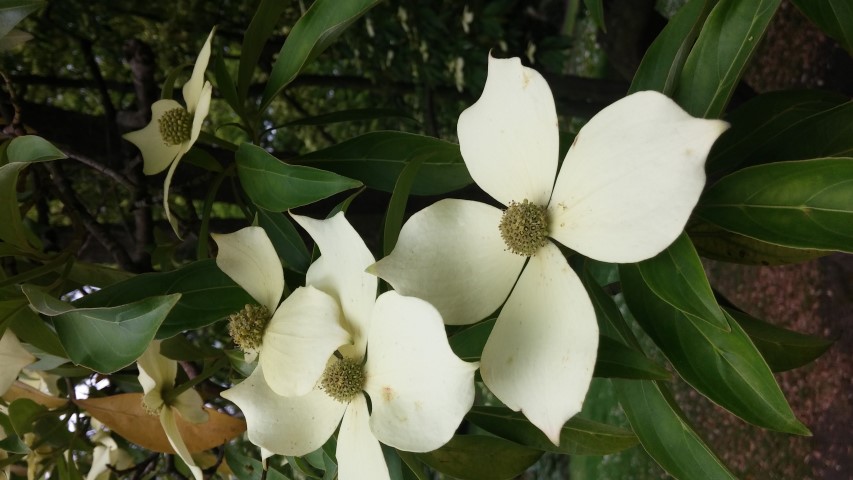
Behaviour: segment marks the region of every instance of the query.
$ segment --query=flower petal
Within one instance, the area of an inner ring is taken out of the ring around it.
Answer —
[[[473,179],[487,193],[505,205],[512,201],[520,202],[525,199],[542,206],[546,205],[550,197],[558,165],[559,139],[557,120],[553,97],[547,83],[537,71],[522,66],[519,58],[497,59],[490,56],[486,83],[480,99],[460,115],[457,130],[462,156]]]
[[[220,395],[236,404],[245,415],[249,440],[259,447],[278,454],[297,456],[305,455],[322,446],[335,431],[347,406],[334,400],[323,392],[316,389],[303,396],[297,397],[285,397],[278,395],[269,388],[260,364],[251,375],[241,383],[225,391]]]
[[[401,294],[424,299],[437,308],[446,323],[453,325],[475,323],[493,312],[505,301],[523,266],[525,258],[507,251],[498,228],[502,213],[497,208],[477,202],[452,199],[444,199],[422,210],[411,217],[403,227],[396,246],[390,254],[368,269],[388,282]]]
[[[183,145],[183,153],[187,152],[197,140],[200,134],[204,121],[208,114],[212,95],[212,86],[210,82],[204,82],[198,101],[197,107],[193,113],[193,117],[190,140]]]
[[[163,138],[160,132],[160,120],[167,111],[177,108],[183,109],[184,107],[174,100],[166,99],[156,101],[152,106],[152,118],[148,125],[142,129],[124,134],[123,138],[137,146],[143,156],[143,174],[148,175],[154,175],[167,168],[181,151],[182,144],[169,144]]]
[[[336,300],[329,294],[310,286],[298,288],[283,302],[273,316],[265,331],[259,355],[259,364],[264,367],[266,381],[272,390],[280,395],[291,396],[301,396],[307,394],[314,388],[326,367],[328,360],[340,346],[351,342],[350,334],[342,327],[342,317],[340,308]]]
[[[170,444],[180,458],[186,463],[196,480],[203,480],[203,474],[200,468],[196,466],[194,461],[182,438],[178,429],[173,409],[166,407],[161,410],[160,415],[160,422],[163,428],[167,438]]]
[[[210,33],[201,50],[194,65],[191,77],[183,87],[182,91],[187,108],[190,113],[195,112],[202,92],[205,74],[211,53],[211,41],[216,29],[214,27]]]
[[[137,360],[138,370],[138,380],[142,387],[144,394],[143,401],[151,410],[158,410],[163,404],[162,391],[172,389],[177,373],[177,362],[160,354],[160,340],[154,340]]]
[[[549,207],[550,235],[560,243],[585,255],[605,262],[636,262],[652,257],[667,247],[680,234],[705,185],[704,163],[714,141],[729,125],[722,121],[693,118],[667,97],[657,92],[647,91],[633,94],[605,108],[581,129],[562,166]]]
[[[339,433],[336,454],[338,460],[339,478],[349,480],[376,480],[391,479],[379,442],[371,431],[369,424],[369,415],[366,400],[363,395],[357,395],[349,405],[343,418]]]
[[[179,394],[174,400],[174,402],[171,406],[186,420],[196,424],[205,423],[209,417],[208,413],[204,410],[203,401],[199,394],[196,390],[190,389]]]
[[[23,368],[31,363],[35,362],[36,358],[23,348],[16,336],[9,328],[6,328],[0,339],[0,397],[9,389],[16,379]]]
[[[368,344],[368,357],[365,367],[366,378],[365,390],[370,396],[372,407],[370,426],[375,436],[383,443],[405,451],[424,452],[435,450],[449,441],[474,402],[474,373],[479,365],[462,361],[450,350],[441,316],[433,306],[418,298],[402,296],[390,290],[377,298]]]
[[[378,282],[376,277],[365,272],[366,268],[376,261],[359,235],[346,219],[344,213],[340,212],[329,219],[318,220],[296,215],[291,215],[311,236],[316,243],[322,256],[310,266],[306,274],[306,285],[311,285],[331,295],[338,300],[343,311],[344,325],[352,335],[356,356],[363,356],[365,347],[371,311],[376,298]]]
[[[274,247],[266,233],[261,227],[247,227],[230,234],[212,234],[213,238],[217,245],[219,250],[216,261],[218,267],[271,313],[275,312],[279,304],[285,286],[282,266]]]
[[[488,388],[512,410],[521,410],[529,420],[547,435],[555,445],[559,444],[560,432],[563,424],[580,410],[591,380],[597,352],[598,330],[595,313],[586,290],[557,247],[549,242],[529,262],[501,312],[486,344],[481,359],[481,375]]]

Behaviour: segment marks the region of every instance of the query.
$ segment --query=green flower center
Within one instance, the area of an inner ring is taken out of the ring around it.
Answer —
[[[270,310],[264,306],[247,304],[243,309],[229,316],[228,331],[234,342],[239,348],[245,352],[253,351],[260,347],[265,329],[271,318]]]
[[[177,107],[165,112],[159,120],[159,127],[161,135],[165,142],[172,145],[176,145],[190,140],[192,127],[192,118],[188,111],[181,107]]]
[[[348,358],[337,358],[327,366],[320,380],[320,387],[332,398],[342,403],[348,403],[358,394],[363,390],[366,379],[362,363]]]
[[[502,238],[510,251],[518,255],[531,256],[535,254],[537,250],[547,244],[548,224],[545,208],[524,199],[521,203],[512,201],[504,212],[499,227]]]

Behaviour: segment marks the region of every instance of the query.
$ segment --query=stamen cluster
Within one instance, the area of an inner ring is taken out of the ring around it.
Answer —
[[[185,108],[177,107],[165,112],[159,120],[159,129],[162,137],[165,142],[171,145],[176,145],[190,140],[192,127],[192,117]]]
[[[366,378],[364,372],[363,366],[361,362],[346,358],[339,358],[327,366],[320,380],[320,388],[332,398],[342,403],[346,403],[350,401],[363,390]]]
[[[511,252],[528,257],[533,255],[547,243],[548,227],[546,209],[525,199],[520,203],[512,201],[504,212],[499,227],[502,238]]]
[[[270,310],[264,306],[258,305],[247,304],[242,310],[229,316],[229,320],[228,331],[234,342],[239,348],[245,352],[253,351],[260,347],[265,329],[271,318]]]

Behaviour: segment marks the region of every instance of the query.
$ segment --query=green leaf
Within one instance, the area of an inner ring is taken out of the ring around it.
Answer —
[[[344,30],[380,1],[378,0],[351,0],[344,2],[337,0],[316,0],[292,28],[273,66],[263,97],[261,110],[265,109],[276,95],[299,74],[305,65],[315,58],[338,38]]]
[[[46,1],[36,0],[5,0],[0,3],[0,38],[7,34],[22,20],[28,15],[46,4]]]
[[[785,145],[781,148],[776,148],[777,143],[789,144],[788,137],[793,137],[797,146],[804,143],[818,149],[826,148],[822,143],[805,140],[810,138],[799,134],[798,129],[816,130],[811,125],[817,124],[817,128],[822,130],[844,128],[843,118],[836,119],[834,114],[826,121],[821,113],[839,106],[849,100],[846,96],[831,92],[815,90],[788,91],[771,92],[759,95],[749,100],[725,118],[732,126],[723,133],[713,146],[706,163],[706,171],[711,175],[732,171],[736,167],[764,163],[781,159],[774,157],[776,153],[786,154],[791,145]],[[824,155],[814,154],[803,158],[812,158]],[[852,116],[848,123],[853,123]]]
[[[452,335],[448,340],[451,348],[456,355],[462,360],[470,362],[479,360],[486,342],[496,322],[496,318],[490,318],[472,325],[468,326]]]
[[[853,4],[848,0],[793,0],[794,4],[811,20],[830,36],[836,40],[853,56]]]
[[[282,14],[289,5],[281,0],[261,0],[249,25],[244,35],[240,56],[240,61],[237,80],[237,86],[238,104],[242,105],[247,96],[253,75],[264,46]]]
[[[248,143],[243,143],[237,151],[236,156],[239,178],[244,189],[255,204],[267,210],[279,212],[312,203],[346,190],[361,187],[361,182],[327,171],[304,166],[286,164],[259,147]]]
[[[81,365],[101,373],[112,373],[136,361],[146,349],[169,312],[180,299],[180,294],[152,297],[129,304],[112,307],[76,309],[71,305],[52,298],[35,288],[24,289],[32,305],[43,315],[51,316],[59,338],[70,359],[76,364]]]
[[[138,275],[128,280],[111,286],[81,298],[74,303],[75,307],[106,307],[126,304],[153,296],[181,293],[180,301],[171,310],[157,333],[157,338],[167,338],[183,331],[203,327],[221,319],[243,308],[246,303],[256,303],[248,294],[216,266],[215,259],[194,262],[177,270],[161,273],[149,273]]]
[[[639,380],[617,380],[612,380],[621,405],[643,447],[652,458],[674,478],[684,480],[700,479],[707,480],[736,480],[736,478],[716,456],[693,429],[667,390],[658,382]]]
[[[12,402],[9,406],[8,412],[10,422],[17,436],[23,438],[24,434],[33,431],[34,425],[38,418],[48,412],[47,408],[27,398],[21,398]]]
[[[732,309],[727,309],[728,314],[744,329],[774,372],[788,371],[805,365],[817,359],[833,345],[834,341],[800,333],[779,327],[752,317],[743,312]]]
[[[414,181],[423,163],[423,157],[409,163],[404,168],[399,177],[388,205],[384,224],[383,247],[384,255],[389,255],[396,245],[402,226],[406,208],[407,201]]]
[[[10,162],[34,163],[67,158],[66,155],[48,141],[38,136],[32,135],[26,135],[12,139],[6,150],[6,154]]]
[[[10,327],[19,339],[34,346],[51,355],[62,358],[68,357],[55,331],[31,309],[28,303],[24,302],[22,308],[9,317]]]
[[[68,275],[69,279],[82,285],[93,286],[100,288],[104,288],[110,285],[133,278],[134,274],[103,265],[85,262],[76,260],[72,265]]]
[[[222,55],[219,54],[214,57],[214,78],[216,81],[216,86],[218,91],[222,97],[228,104],[242,119],[243,109],[243,103],[237,93],[236,87]],[[242,61],[245,57],[241,56]]]
[[[712,326],[674,308],[659,297],[646,285],[638,267],[634,265],[620,265],[620,273],[626,302],[638,322],[663,352],[681,377],[695,389],[719,405],[745,420],[762,427],[794,434],[809,435],[808,429],[795,417],[768,366],[747,335],[734,320],[727,318],[730,328],[728,332]]]
[[[512,478],[525,470],[542,456],[542,451],[522,446],[512,442],[496,437],[477,435],[456,435],[449,442],[439,449],[429,452],[416,454],[417,458],[435,470],[462,480],[496,480]]]
[[[685,314],[728,332],[728,323],[716,301],[698,255],[687,235],[682,233],[669,247],[655,257],[636,264],[644,282],[658,297]]]
[[[468,420],[491,433],[508,440],[540,450],[572,455],[605,455],[618,452],[635,446],[639,441],[631,431],[578,417],[573,417],[563,426],[560,436],[560,445],[556,446],[536,427],[527,420],[522,413],[513,411],[505,407],[496,407],[474,406],[466,416]]]
[[[701,218],[727,230],[766,242],[796,248],[853,252],[853,158],[824,158],[818,159],[774,163],[746,168],[721,179],[700,200],[696,213]]]
[[[256,212],[259,225],[265,230],[273,245],[278,255],[283,261],[285,267],[300,273],[306,273],[311,261],[311,255],[298,232],[285,214],[277,212],[269,212],[259,208]]]
[[[675,94],[675,100],[690,114],[698,117],[717,118],[722,114],[755,49],[763,35],[781,0],[720,0],[708,16],[700,34],[684,65]]]
[[[604,17],[604,9],[602,0],[584,0],[584,3],[588,11],[589,15],[594,21],[597,27],[606,32],[606,27]]]
[[[407,163],[419,160],[423,162],[411,190],[412,195],[437,195],[460,189],[473,182],[465,166],[458,145],[430,137],[401,132],[385,131],[369,133],[343,142],[337,145],[299,157],[296,162],[325,169],[360,180],[370,188],[393,193],[398,178]]]
[[[646,90],[655,90],[671,96],[675,90],[681,72],[688,55],[707,17],[717,0],[690,0],[673,16],[646,52],[640,64],[629,89],[629,93]]]
[[[690,226],[690,237],[700,255],[706,258],[733,263],[749,265],[780,265],[800,263],[827,255],[832,252],[822,250],[789,248],[733,233],[702,221]]]
[[[670,376],[669,372],[637,350],[626,345],[620,341],[607,336],[603,335],[599,338],[598,354],[594,372],[594,377],[660,380],[668,380]]]
[[[25,163],[11,163],[0,166],[0,226],[0,240],[27,251],[33,250],[28,241],[28,234],[23,224],[16,192],[19,173],[29,164]]]

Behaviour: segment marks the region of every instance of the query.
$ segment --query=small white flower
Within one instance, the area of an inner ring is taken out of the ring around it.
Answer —
[[[146,410],[158,416],[169,443],[181,459],[187,464],[196,480],[203,480],[202,470],[196,466],[179,432],[176,421],[175,412],[179,414],[186,420],[193,423],[205,423],[208,419],[208,413],[204,410],[202,399],[195,390],[189,389],[179,394],[167,404],[164,396],[174,388],[174,384],[177,373],[177,362],[169,359],[160,354],[160,341],[153,341],[137,361],[139,371],[138,380],[143,388],[143,404]]]
[[[464,33],[468,34],[470,30],[470,25],[473,21],[474,15],[469,8],[467,4],[464,6],[463,13],[461,19],[461,23]]]
[[[536,71],[522,66],[519,59],[490,59],[488,76],[482,97],[459,117],[458,130],[461,152],[471,176],[483,190],[507,208],[503,210],[482,203],[451,199],[443,200],[412,216],[402,229],[395,250],[370,269],[403,294],[422,298],[436,306],[447,324],[468,324],[481,320],[504,304],[481,356],[481,374],[485,383],[506,406],[521,411],[557,445],[563,423],[580,410],[592,376],[597,351],[598,331],[594,310],[583,286],[554,241],[589,257],[606,262],[635,262],[650,258],[666,248],[681,232],[705,184],[704,163],[713,142],[727,127],[726,122],[693,118],[665,96],[655,92],[641,92],[628,96],[601,111],[579,132],[558,173],[559,136],[554,101],[547,83]]]
[[[0,397],[7,392],[16,379],[23,368],[37,360],[24,348],[10,328],[6,328],[0,339]]]
[[[258,366],[248,379],[221,394],[242,409],[247,421],[249,440],[266,450],[283,455],[303,456],[321,447],[339,426],[337,453],[340,479],[386,479],[390,477],[379,442],[402,450],[418,452],[432,451],[448,441],[473,403],[475,364],[461,361],[450,349],[440,315],[431,304],[389,291],[376,298],[377,278],[364,271],[375,259],[341,212],[327,221],[292,216],[315,240],[323,255],[307,270],[306,287],[298,288],[279,306],[264,334]],[[229,250],[231,243],[218,241],[221,255]],[[252,264],[264,263],[259,257]],[[263,251],[249,248],[247,252]]]
[[[176,101],[169,99],[157,100],[152,106],[152,115],[151,122],[141,130],[125,133],[123,137],[138,147],[143,157],[143,174],[154,175],[169,167],[164,184],[164,207],[167,219],[172,223],[168,199],[169,189],[174,172],[182,156],[189,151],[198,138],[204,119],[208,116],[212,93],[212,85],[204,78],[211,52],[211,41],[215,31],[215,27],[210,33],[196,60],[191,77],[183,87],[183,96],[186,103],[186,108]]]

